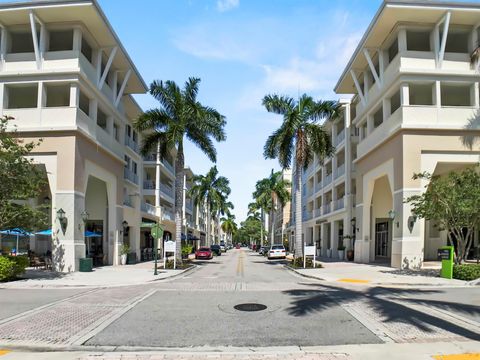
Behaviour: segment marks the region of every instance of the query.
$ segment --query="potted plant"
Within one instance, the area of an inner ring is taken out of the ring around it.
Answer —
[[[337,249],[338,251],[338,256],[340,260],[344,260],[345,256],[345,246],[343,245],[339,245]]]
[[[130,249],[129,245],[123,243],[120,249],[121,259],[121,265],[126,265],[127,261],[127,257],[130,251]]]
[[[346,257],[348,261],[353,261],[354,257],[354,251],[352,247],[353,246],[348,246],[348,250],[346,252]],[[343,239],[352,240],[353,238],[353,237],[349,235],[345,235],[343,238]],[[350,242],[351,244],[351,241]]]

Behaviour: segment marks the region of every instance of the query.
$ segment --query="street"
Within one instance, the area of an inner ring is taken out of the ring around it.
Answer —
[[[290,346],[303,347],[357,344],[408,343],[429,343],[480,340],[480,292],[478,288],[442,288],[416,289],[373,287],[360,284],[329,283],[301,277],[284,267],[285,260],[271,261],[247,249],[233,250],[211,260],[197,261],[198,269],[179,277],[147,285],[90,289],[60,289],[0,290],[0,348],[35,347],[44,349],[54,346],[66,349],[91,349],[166,348],[270,347]],[[263,304],[267,309],[259,311],[239,311],[233,307],[243,303]]]

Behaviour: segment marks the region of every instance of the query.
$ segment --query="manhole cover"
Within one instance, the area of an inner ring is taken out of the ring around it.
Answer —
[[[267,306],[262,304],[254,303],[246,303],[242,304],[239,304],[234,306],[234,309],[241,311],[245,311],[249,312],[260,311],[267,309]]]

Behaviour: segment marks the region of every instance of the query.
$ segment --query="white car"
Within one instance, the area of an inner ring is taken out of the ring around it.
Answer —
[[[286,257],[286,251],[284,246],[282,245],[272,245],[268,251],[267,255],[269,260],[272,259],[279,259],[277,258],[285,259]]]

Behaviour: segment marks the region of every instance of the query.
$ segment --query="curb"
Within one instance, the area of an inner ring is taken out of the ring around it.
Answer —
[[[0,290],[24,290],[47,289],[85,289],[106,288],[125,287],[129,286],[133,286],[149,284],[154,284],[160,281],[167,281],[171,279],[179,277],[189,273],[198,268],[198,266],[192,263],[192,266],[186,269],[182,270],[178,273],[167,277],[149,280],[141,282],[133,283],[128,283],[108,285],[84,285],[80,284],[76,285],[39,285],[20,287],[0,286]]]

